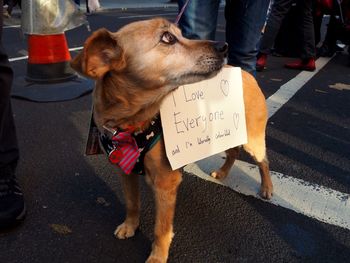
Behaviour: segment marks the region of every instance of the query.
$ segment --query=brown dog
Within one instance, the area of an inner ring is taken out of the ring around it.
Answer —
[[[94,118],[98,128],[102,131],[104,126],[122,130],[132,127],[141,130],[148,126],[153,119],[159,112],[161,101],[167,94],[181,85],[192,83],[215,76],[224,65],[227,51],[227,44],[221,42],[190,40],[183,38],[178,27],[161,18],[138,22],[127,25],[114,34],[103,28],[95,32],[86,40],[83,51],[71,62],[73,68],[82,74],[96,80],[96,87],[93,94]],[[144,160],[146,179],[153,189],[156,204],[155,239],[152,250],[147,262],[167,262],[169,248],[173,235],[173,221],[177,191],[183,176],[179,170],[172,171],[165,152],[164,142],[161,138],[151,150],[146,153]],[[254,78],[249,74],[243,71],[244,98],[248,138],[248,143],[242,147],[255,158],[259,166],[261,174],[261,193],[264,198],[270,199],[273,190],[265,148],[265,131],[267,119],[267,113],[265,99]],[[133,236],[139,224],[140,196],[139,191],[138,174],[121,175],[126,202],[127,210],[126,220],[115,230],[116,237],[122,239]],[[238,147],[227,151],[226,161],[222,168],[211,174],[217,178],[223,178],[227,175],[238,154]]]

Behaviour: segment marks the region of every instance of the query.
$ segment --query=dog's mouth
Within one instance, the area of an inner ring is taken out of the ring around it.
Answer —
[[[191,83],[187,83],[189,80],[190,79],[194,79],[193,83],[194,81],[195,82],[206,79],[213,77],[221,70],[221,67],[214,70],[207,72],[192,72],[186,73],[181,76],[181,78],[183,78],[187,85]],[[192,81],[189,82],[191,82],[192,84]]]
[[[204,59],[199,59],[195,66],[194,66],[193,70],[186,72],[185,72],[179,76],[175,77],[173,81],[174,82],[178,85],[182,85],[189,84],[201,81],[207,79],[211,78],[218,74],[218,73],[227,62],[227,58],[210,57],[208,57]]]

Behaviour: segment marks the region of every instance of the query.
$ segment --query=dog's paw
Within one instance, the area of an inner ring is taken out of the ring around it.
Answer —
[[[224,179],[227,175],[227,173],[221,170],[216,170],[218,171],[215,171],[210,174],[213,178],[220,179]]]
[[[272,198],[273,194],[273,187],[271,186],[263,186],[262,184],[260,191],[260,196],[265,199],[270,200]]]
[[[166,259],[164,260],[158,257],[153,256],[151,255],[146,261],[145,263],[166,263]]]
[[[129,238],[135,235],[135,231],[137,228],[137,226],[135,226],[129,223],[124,222],[123,224],[119,225],[116,229],[114,233],[115,237],[119,239],[124,239]]]

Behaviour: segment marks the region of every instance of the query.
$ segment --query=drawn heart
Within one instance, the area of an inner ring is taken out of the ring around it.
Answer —
[[[237,130],[238,130],[239,124],[239,114],[238,113],[234,113],[233,115],[233,119],[234,125],[236,129]]]
[[[227,97],[229,93],[229,82],[226,80],[221,80],[220,86],[221,90],[224,95],[225,96]]]

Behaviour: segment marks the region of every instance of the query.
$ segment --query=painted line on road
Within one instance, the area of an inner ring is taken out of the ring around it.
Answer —
[[[22,57],[9,58],[9,62],[20,61],[20,60],[24,60],[28,59],[28,56],[20,56]]]
[[[185,171],[192,173],[201,178],[209,181],[229,187],[235,191],[245,195],[254,197],[273,204],[279,206],[292,210],[296,212],[329,224],[335,225],[343,228],[350,229],[350,195],[346,194],[321,186],[304,181],[296,178],[271,171],[271,177],[274,187],[274,195],[270,201],[266,201],[259,196],[260,179],[259,168],[255,165],[250,164],[242,161],[236,160],[235,164],[230,173],[225,179],[220,181],[208,175],[213,167],[216,167],[223,162],[221,155],[216,155],[185,167]]]
[[[20,25],[5,25],[7,26],[3,26],[3,29],[17,28],[20,28],[22,26]]]
[[[268,109],[268,116],[269,118],[275,114],[280,108],[294,96],[296,92],[300,90],[306,83],[322,69],[333,57],[328,58],[324,57],[320,57],[316,62],[316,70],[312,72],[304,71],[300,73],[294,78],[289,81],[283,85],[272,95],[266,100]]]
[[[271,200],[266,202],[292,210],[296,212],[323,222],[341,227],[346,229],[350,229],[350,195],[328,188],[286,175],[277,172],[271,171],[271,176],[274,186],[274,194]],[[184,170],[201,178],[208,181],[229,187],[235,191],[248,196],[252,196],[262,200],[259,195],[260,179],[259,168],[255,165],[245,162],[237,160],[228,177],[223,180],[219,180],[212,178],[209,174],[216,169],[218,169],[223,162],[223,158],[224,154],[218,154],[192,164],[187,165]],[[269,114],[269,118],[272,116],[286,103],[314,76],[333,58],[319,58],[316,62],[316,66],[317,70],[313,72],[301,72],[294,78],[283,85],[272,95],[267,100]]]

